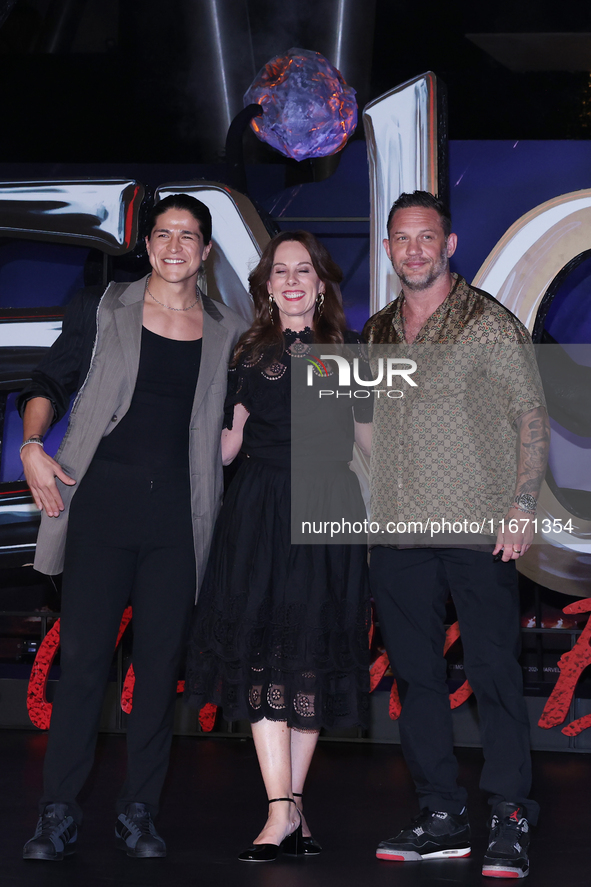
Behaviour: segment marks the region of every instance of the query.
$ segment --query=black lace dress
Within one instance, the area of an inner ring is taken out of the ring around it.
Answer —
[[[307,354],[313,336],[309,330],[300,333],[285,332],[286,349],[282,361],[263,368],[264,360],[253,365],[245,361],[229,374],[226,427],[230,427],[234,405],[241,402],[250,413],[244,429],[243,452],[247,455],[230,486],[215,529],[211,553],[195,613],[189,647],[185,695],[188,703],[199,708],[210,701],[222,707],[226,720],[280,720],[299,730],[337,729],[354,725],[367,726],[369,711],[369,647],[370,610],[367,577],[367,549],[365,545],[291,545],[290,540],[290,431],[291,362]],[[351,458],[354,429],[351,402],[339,401],[335,407],[348,430],[347,459]],[[357,513],[364,510],[357,478],[342,461],[350,496],[358,503]],[[362,409],[354,414],[357,421],[372,421]],[[335,414],[324,410],[327,422],[335,422]],[[323,470],[319,474],[330,484],[330,472]],[[353,333],[347,339],[358,342]]]

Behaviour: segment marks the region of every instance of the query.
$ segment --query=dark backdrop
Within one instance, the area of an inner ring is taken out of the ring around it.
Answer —
[[[207,103],[212,81],[196,64],[206,51],[213,51],[201,11],[207,4],[191,0],[70,0],[71,23],[51,45],[49,23],[64,0],[0,0],[0,13],[8,13],[0,27],[0,162],[207,162],[215,159],[199,137],[212,123]],[[591,32],[591,5],[571,0],[552,5],[528,0],[500,0],[476,3],[472,0],[426,0],[413,4],[399,0],[376,0],[373,48],[369,91],[374,96],[431,68],[448,84],[451,139],[586,139],[591,131],[591,89],[589,72],[560,70],[515,71],[495,60],[465,35],[470,33]],[[323,26],[323,4],[332,0],[281,0],[247,0],[252,38],[251,64],[243,64],[243,81],[237,88],[249,86],[252,69],[266,61],[267,54],[296,43],[312,49]],[[259,162],[279,160],[269,151],[259,151]],[[553,68],[568,66],[568,60],[552,60]]]

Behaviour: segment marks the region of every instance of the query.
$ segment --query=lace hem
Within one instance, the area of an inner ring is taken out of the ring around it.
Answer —
[[[198,671],[187,672],[185,687],[185,700],[193,707],[200,708],[207,703],[213,703],[221,707],[227,720],[247,720],[254,724],[263,719],[286,722],[288,726],[297,730],[313,732],[322,728],[341,729],[353,726],[367,727],[369,722],[369,674],[366,668],[352,673],[333,672],[322,674],[309,671],[285,672],[267,667],[243,666],[239,663],[225,663],[212,654],[202,654]]]

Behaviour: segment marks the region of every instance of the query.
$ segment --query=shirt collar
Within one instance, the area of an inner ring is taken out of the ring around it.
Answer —
[[[449,316],[459,310],[464,310],[465,295],[471,291],[465,280],[458,274],[452,271],[453,284],[449,294],[428,319],[420,331],[413,343],[422,343],[432,341],[436,341]],[[402,309],[404,302],[404,295],[402,290],[394,304],[394,310],[392,318],[392,326],[400,343],[405,342]]]

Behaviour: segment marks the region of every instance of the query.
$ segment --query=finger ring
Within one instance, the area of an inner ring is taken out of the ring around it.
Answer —
[[[521,553],[521,549],[512,548],[514,549],[512,550],[516,553]]]

